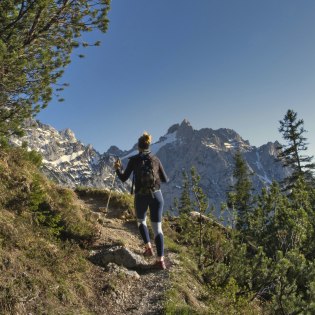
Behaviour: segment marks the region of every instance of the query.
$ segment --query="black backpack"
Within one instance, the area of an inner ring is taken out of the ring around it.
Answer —
[[[139,184],[140,189],[139,190],[139,194],[151,194],[154,192],[155,188],[155,181],[156,183],[155,177],[152,158],[147,154],[141,154],[140,153],[139,158],[135,172],[135,176],[136,180]]]

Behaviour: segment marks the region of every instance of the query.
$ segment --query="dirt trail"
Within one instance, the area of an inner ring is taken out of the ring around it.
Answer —
[[[96,266],[93,277],[95,287],[99,294],[99,300],[96,307],[94,306],[96,314],[120,315],[125,314],[135,314],[144,315],[163,314],[163,295],[168,287],[169,277],[171,266],[170,260],[166,250],[166,261],[169,268],[166,270],[158,270],[150,267],[145,270],[133,270],[121,269],[115,265],[110,267]],[[135,219],[124,220],[114,217],[116,213],[109,213],[104,220],[102,224],[98,224],[100,235],[99,239],[94,243],[90,249],[91,255],[117,245],[123,246],[135,253],[141,255],[144,250],[139,234]],[[100,202],[96,200],[90,200],[89,204],[93,210],[97,212],[96,205],[99,206]],[[155,258],[146,258],[148,263],[153,265]]]

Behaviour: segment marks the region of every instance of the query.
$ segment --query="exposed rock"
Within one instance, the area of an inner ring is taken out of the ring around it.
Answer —
[[[249,143],[233,130],[225,128],[221,128],[217,130],[206,128],[194,130],[189,121],[185,120],[180,124],[176,124],[170,127],[165,135],[151,145],[151,151],[159,157],[171,182],[162,185],[165,204],[165,209],[177,214],[177,209],[172,208],[174,198],[180,196],[182,183],[182,170],[189,172],[193,165],[201,176],[201,186],[208,196],[211,205],[215,205],[216,210],[220,208],[220,203],[226,201],[226,194],[234,182],[233,176],[234,162],[233,157],[237,151],[241,152],[253,174],[252,178],[254,191],[260,192],[262,187],[267,186],[274,180],[280,181],[290,173],[275,160],[279,143],[270,142],[257,148]],[[72,131],[68,129],[60,132],[53,128],[35,121],[30,121],[26,126],[26,134],[22,139],[12,138],[12,142],[20,146],[24,140],[28,142],[29,148],[36,150],[43,155],[43,170],[49,177],[63,185],[72,187],[79,186],[84,186],[102,188],[113,188],[117,191],[125,192],[130,190],[130,180],[125,184],[114,178],[113,164],[115,159],[113,155],[119,155],[124,165],[128,163],[128,158],[138,152],[136,143],[130,151],[122,151],[113,145],[105,154],[100,154],[90,145],[85,145],[76,139]],[[125,215],[117,211],[117,218]]]
[[[113,274],[117,275],[121,273],[125,274],[128,277],[132,278],[136,280],[139,280],[140,278],[140,276],[136,271],[132,270],[128,270],[128,269],[124,267],[111,262],[107,264],[106,269],[109,272]]]
[[[116,146],[112,145],[114,146],[112,146],[108,149],[107,154],[115,156],[122,156],[125,152],[121,150]]]
[[[205,128],[195,131],[187,121],[183,121],[180,126],[172,126],[173,136],[172,141],[165,141],[165,145],[157,144],[152,145],[153,151],[157,145],[159,149],[155,151],[157,155],[160,159],[170,179],[169,183],[162,186],[166,209],[171,209],[173,213],[177,214],[177,209],[171,208],[175,196],[178,199],[181,193],[182,179],[182,171],[185,170],[188,174],[192,166],[196,168],[201,177],[201,186],[209,198],[210,205],[214,205],[217,210],[220,209],[220,203],[226,201],[226,194],[234,183],[233,175],[234,163],[234,156],[237,151],[241,152],[250,169],[253,173],[252,177],[254,192],[260,192],[262,187],[270,185],[273,180],[279,181],[289,174],[288,170],[283,168],[281,164],[275,161],[279,144],[270,142],[260,147],[251,146],[249,142],[245,140],[237,133],[230,129],[223,128],[216,130]],[[165,136],[171,139],[171,133]]]
[[[173,125],[168,129],[167,134],[170,134],[177,131],[179,127],[179,124],[175,124]]]
[[[94,223],[98,222],[99,223],[103,223],[105,219],[105,217],[104,213],[97,212],[93,211],[90,211],[87,215],[87,219]]]
[[[129,190],[130,182],[124,184],[120,181],[114,181],[114,169],[113,171],[114,157],[110,154],[105,153],[103,154],[98,153],[91,145],[85,145],[78,140],[70,129],[66,129],[60,132],[48,125],[46,125],[34,120],[28,120],[25,125],[25,136],[21,138],[12,137],[11,142],[16,145],[22,145],[23,142],[27,142],[29,148],[42,154],[43,158],[43,171],[48,177],[61,184],[70,187],[82,186],[104,188],[113,186],[115,190],[123,192]]]
[[[143,257],[122,246],[115,246],[108,249],[106,249],[96,254],[92,259],[98,263],[98,264],[106,267],[110,263],[114,263],[120,266],[123,266],[129,269],[142,269],[149,265],[148,264]]]
[[[60,135],[65,137],[70,143],[76,143],[77,141],[75,137],[75,135],[72,130],[71,130],[68,128],[60,132]]]

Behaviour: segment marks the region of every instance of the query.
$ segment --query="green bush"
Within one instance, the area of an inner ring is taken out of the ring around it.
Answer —
[[[41,154],[33,150],[32,150],[28,152],[27,153],[27,160],[29,161],[36,166],[39,167],[42,165],[42,159],[43,159]]]

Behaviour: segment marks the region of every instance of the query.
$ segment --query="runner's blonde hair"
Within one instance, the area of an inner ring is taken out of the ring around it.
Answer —
[[[138,147],[141,149],[148,149],[150,145],[152,142],[152,137],[149,133],[145,131],[142,136],[138,139]]]

